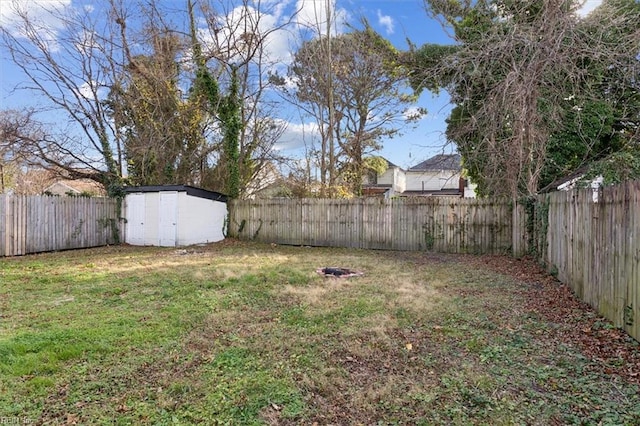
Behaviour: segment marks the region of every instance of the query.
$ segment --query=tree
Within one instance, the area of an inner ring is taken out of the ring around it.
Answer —
[[[360,195],[365,162],[365,156],[380,149],[381,138],[394,136],[400,130],[395,126],[416,98],[403,92],[406,76],[404,68],[399,64],[398,52],[389,43],[365,24],[365,29],[335,36],[325,36],[305,42],[295,54],[286,78],[274,76],[284,90],[288,90],[289,98],[315,119],[318,125],[321,141],[319,153],[320,175],[322,186],[329,195],[340,179],[353,194]],[[417,119],[425,111],[416,109],[410,118]]]
[[[4,193],[8,189],[13,187],[16,173],[22,164],[26,154],[20,150],[21,145],[20,140],[27,138],[33,139],[36,135],[32,134],[34,130],[28,112],[22,112],[14,110],[0,110],[0,193]]]
[[[551,131],[560,116],[557,106],[565,92],[559,88],[577,77],[575,67],[571,62],[571,47],[575,41],[573,29],[576,21],[570,1],[551,0],[542,2],[480,2],[474,5],[458,3],[454,11],[448,10],[438,1],[433,3],[434,11],[444,14],[446,20],[454,27],[456,38],[460,45],[453,55],[445,57],[439,64],[439,72],[456,105],[448,121],[447,136],[456,143],[471,177],[485,193],[516,198],[522,194],[533,194],[537,192],[540,174],[546,162],[547,144]]]
[[[629,53],[640,49],[640,30],[637,25],[640,15],[640,3],[626,0],[606,0],[593,12],[577,24],[577,32],[584,41],[585,50],[575,52],[574,61],[583,70],[584,76],[579,86],[572,92],[567,87],[567,95],[562,101],[563,114],[560,127],[553,132],[549,141],[548,160],[541,176],[540,187],[550,187],[557,178],[566,176],[580,170],[589,180],[597,175],[606,175],[605,184],[620,181],[622,176],[634,177],[627,172],[634,169],[632,164],[624,161],[631,154],[638,151],[640,107],[640,96],[637,83],[639,74],[639,60]],[[614,165],[620,165],[619,177],[615,177],[616,171],[610,168]],[[609,165],[606,172],[601,169],[604,164]],[[609,162],[608,158],[617,158]]]
[[[637,31],[638,13],[619,7],[623,3],[630,7],[632,1],[616,0],[615,13],[607,13],[608,19],[577,19],[577,2],[556,0],[537,2],[499,1],[477,2],[433,0],[426,2],[429,12],[443,19],[454,31],[457,45],[446,50],[425,46],[409,55],[415,66],[413,84],[417,89],[438,87],[447,89],[456,105],[448,119],[447,136],[456,143],[471,177],[484,194],[513,196],[536,194],[542,184],[621,148],[615,129],[617,102],[612,100],[613,87],[623,87],[635,80],[626,72],[638,64],[634,52],[639,52]],[[620,49],[612,48],[616,43],[624,47]],[[616,74],[612,81],[606,74]],[[612,85],[611,81],[626,82]]]
[[[56,168],[55,164],[65,164],[65,154],[58,151],[58,143],[46,132],[46,127],[35,118],[35,111],[28,109],[21,110],[0,110],[0,193],[10,190],[19,194],[30,194],[39,193],[56,178],[66,178],[70,177],[67,171],[63,168]],[[43,156],[50,160],[46,163],[42,161]]]
[[[25,6],[21,8],[16,1],[7,6],[13,9],[13,23],[0,28],[0,35],[3,48],[24,75],[26,82],[18,88],[34,93],[46,101],[46,105],[32,111],[32,118],[39,113],[61,112],[68,120],[67,127],[45,126],[50,129],[45,137],[20,139],[29,146],[24,148],[39,156],[43,166],[72,178],[89,178],[99,182],[109,189],[120,186],[122,174],[123,146],[122,141],[113,125],[101,100],[102,89],[113,83],[121,73],[122,65],[118,60],[118,34],[112,21],[101,21],[86,9],[63,9],[52,7],[47,10],[48,22],[55,21],[59,26],[52,26],[31,16]]]
[[[223,154],[222,158],[227,166],[229,174],[227,182],[227,192],[230,198],[237,198],[240,193],[240,164],[239,139],[240,135],[243,131],[243,125],[240,113],[240,105],[238,81],[237,68],[232,65],[231,83],[230,81],[229,92],[221,104],[219,114],[223,128]]]
[[[215,167],[210,176],[210,185],[217,186],[218,190],[241,197],[251,196],[253,191],[261,189],[259,182],[271,169],[273,163],[283,160],[273,149],[276,142],[285,129],[285,122],[274,118],[279,107],[266,96],[270,87],[266,72],[281,58],[271,57],[269,45],[278,33],[284,31],[296,16],[296,10],[276,25],[270,24],[269,20],[277,20],[279,7],[271,2],[241,0],[240,5],[234,6],[220,2],[218,11],[209,3],[201,2],[201,10],[208,27],[199,31],[201,41],[192,25],[192,42],[194,55],[197,59],[200,83],[195,84],[191,94],[209,93],[209,114],[216,123],[214,128],[221,141],[217,146]]]
[[[128,56],[128,68],[120,83],[111,88],[108,101],[116,125],[123,135],[123,142],[127,160],[128,180],[133,185],[185,184],[200,185],[199,164],[202,156],[207,154],[206,143],[201,131],[204,114],[195,103],[181,97],[181,91],[179,87],[180,69],[177,59],[184,49],[185,44],[181,37],[166,30],[156,30],[149,28],[147,32],[151,35],[153,52],[149,55]]]
[[[61,25],[45,26],[24,9],[16,9],[16,25],[1,28],[3,45],[29,82],[20,88],[36,92],[49,102],[36,113],[62,113],[71,123],[64,129],[51,125],[46,140],[30,140],[31,150],[39,153],[43,163],[52,170],[63,171],[70,178],[91,178],[115,189],[124,183],[127,172],[130,183],[141,184],[184,183],[195,184],[214,190],[226,191],[229,176],[239,176],[236,192],[242,192],[270,159],[271,149],[282,125],[268,117],[268,110],[263,108],[265,49],[269,35],[282,27],[267,27],[261,23],[260,2],[243,1],[239,18],[228,10],[219,15],[205,0],[199,2],[207,28],[194,28],[195,40],[180,25],[188,22],[194,11],[192,2],[186,3],[190,10],[161,10],[167,5],[155,0],[137,3],[110,0],[102,13],[94,13],[91,8],[50,9],[48,17]],[[196,40],[202,45],[200,62],[194,67]],[[236,144],[239,155],[229,157],[223,150]],[[229,161],[237,163],[238,172],[227,174]],[[216,94],[204,93],[213,88]]]

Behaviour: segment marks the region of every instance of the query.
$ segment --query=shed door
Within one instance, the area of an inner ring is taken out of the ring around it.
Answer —
[[[178,192],[160,192],[159,205],[159,246],[176,246],[177,227],[178,197]]]
[[[145,245],[145,194],[140,193],[138,194],[133,193],[126,196],[126,220],[127,218],[125,240],[128,244],[135,245]]]

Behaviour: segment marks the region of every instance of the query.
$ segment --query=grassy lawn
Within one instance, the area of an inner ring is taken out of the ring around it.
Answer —
[[[233,242],[183,249],[113,247],[0,259],[0,419],[26,419],[45,424],[180,424],[278,425],[503,424],[640,424],[640,347],[573,299],[564,287],[535,270],[535,264],[500,258],[261,245]],[[364,276],[345,279],[323,278],[314,271],[330,265],[364,271]]]

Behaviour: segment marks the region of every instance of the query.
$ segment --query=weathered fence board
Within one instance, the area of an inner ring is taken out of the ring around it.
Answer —
[[[322,199],[283,199],[239,200],[231,201],[229,234],[235,237],[282,244],[320,246],[334,246],[373,249],[410,250],[429,250],[454,253],[505,253],[511,249],[512,231],[512,216],[510,203],[502,201],[442,197],[444,198],[396,199],[367,198],[348,200]]]
[[[596,203],[591,189],[584,189],[568,192],[558,192],[539,197],[539,205],[548,206],[548,211],[545,236],[546,246],[541,260],[546,261],[551,271],[557,274],[558,278],[569,285],[580,299],[591,305],[618,327],[625,329],[632,336],[640,341],[640,181],[602,189]]]
[[[591,189],[552,193],[537,197],[533,216],[523,205],[513,205],[505,200],[445,198],[386,199],[370,198],[350,200],[318,199],[296,199],[234,200],[229,203],[229,236],[282,244],[400,250],[424,250],[452,253],[510,253],[520,256],[532,250],[560,280],[568,284],[578,296],[636,339],[640,340],[640,182],[629,182],[622,185],[603,189],[595,203]],[[0,257],[47,251],[97,246],[116,243],[120,237],[117,203],[114,199],[0,195]]]
[[[527,221],[527,214],[525,206],[521,204],[517,204],[512,211],[512,254],[517,257],[521,257],[529,253],[529,240],[530,236]]]
[[[401,250],[426,250],[451,253],[511,253],[517,257],[531,252],[548,265],[550,271],[573,289],[576,295],[635,338],[640,340],[640,182],[630,182],[602,190],[596,203],[591,189],[560,192],[538,196],[532,211],[520,204],[515,206],[504,200],[450,198],[394,199],[367,198],[351,200],[307,199],[298,200],[278,199],[231,201],[229,236],[283,244]]]
[[[120,240],[118,221],[117,200],[107,198],[63,197],[39,196],[20,196],[0,194],[0,256],[13,256],[31,253],[98,246],[113,244]]]

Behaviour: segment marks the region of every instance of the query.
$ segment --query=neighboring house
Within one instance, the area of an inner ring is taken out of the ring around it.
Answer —
[[[370,173],[363,186],[363,194],[368,195],[383,195],[387,198],[393,196],[462,196],[470,198],[475,197],[474,186],[469,184],[467,180],[462,178],[461,158],[459,154],[439,154],[424,161],[408,169],[404,170],[388,161],[388,168],[383,174]]]
[[[378,174],[374,171],[370,170],[364,175],[363,189],[363,195],[368,196],[376,196],[383,195],[387,198],[396,194],[404,192],[406,189],[406,179],[405,170],[383,158],[383,159],[387,164],[387,168],[382,174]]]
[[[59,175],[49,170],[37,168],[25,168],[17,171],[13,177],[12,185],[8,188],[16,195],[39,195],[43,194],[56,195],[77,195],[106,196],[106,192],[103,186],[89,179],[82,179],[72,180],[59,177]]]
[[[265,198],[265,194],[268,194],[276,192],[279,185],[283,179],[283,178],[280,172],[273,163],[267,161],[258,172],[250,181],[245,189],[244,198],[252,199],[259,198]]]
[[[546,193],[554,191],[567,191],[572,190],[578,187],[591,188],[593,194],[592,199],[594,203],[598,203],[600,190],[603,186],[604,180],[603,176],[598,176],[591,181],[585,180],[586,167],[582,167],[573,173],[562,178],[556,180],[541,190],[540,193]]]
[[[424,161],[408,169],[406,173],[407,188],[402,195],[407,196],[442,195],[459,196],[464,195],[464,184],[461,184],[461,158],[459,154],[439,154]]]
[[[48,185],[42,192],[43,194],[52,195],[73,195],[102,196],[106,196],[106,192],[103,187],[96,182],[88,179],[80,179],[78,180],[57,180]]]

